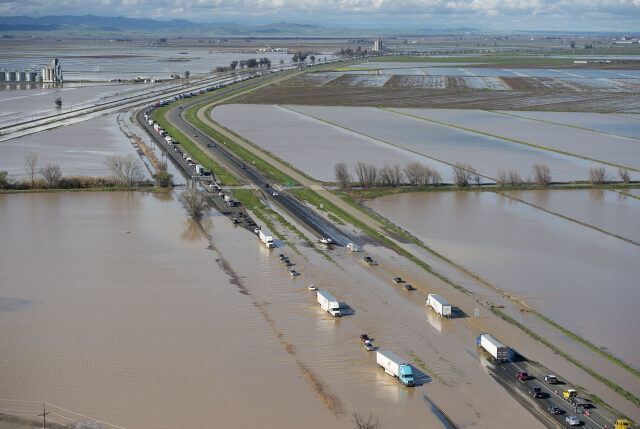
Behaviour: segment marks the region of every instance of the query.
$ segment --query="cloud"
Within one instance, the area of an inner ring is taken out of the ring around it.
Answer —
[[[524,30],[537,30],[562,27],[567,30],[613,30],[626,26],[630,29],[636,28],[633,22],[640,22],[640,0],[303,0],[66,0],[0,0],[0,12],[1,16],[22,15],[38,16],[68,14],[79,15],[89,13],[98,15],[139,17],[144,16],[160,20],[178,18],[207,22],[233,21],[239,23],[249,23],[302,20],[307,23],[363,26],[396,26],[402,28],[408,24],[425,28],[436,26],[441,27],[450,23],[478,28],[495,29],[516,29],[512,26],[517,23]]]

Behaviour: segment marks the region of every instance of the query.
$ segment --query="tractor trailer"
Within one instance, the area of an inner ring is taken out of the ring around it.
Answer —
[[[477,341],[477,345],[489,353],[493,358],[499,362],[503,362],[508,360],[508,347],[503,344],[490,334],[486,333],[483,333],[478,336]]]
[[[273,237],[269,231],[265,229],[262,229],[258,230],[258,235],[262,243],[264,243],[267,248],[274,248],[275,246],[274,247]]]
[[[388,374],[398,379],[404,386],[414,386],[415,382],[411,366],[404,360],[389,351],[378,350],[377,353],[377,363],[380,367],[383,370]]]
[[[340,317],[341,315],[339,302],[329,292],[323,291],[317,291],[317,301],[320,305],[322,309],[326,311],[334,317]]]
[[[429,294],[426,301],[426,305],[432,308],[436,313],[442,317],[451,317],[451,311],[452,307],[445,299],[440,296],[436,294]]]

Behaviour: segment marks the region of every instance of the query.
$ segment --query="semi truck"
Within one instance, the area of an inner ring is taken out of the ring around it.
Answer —
[[[499,362],[503,362],[508,360],[508,347],[503,344],[490,334],[486,333],[481,333],[477,339],[477,345],[489,353],[493,358]]]
[[[398,379],[404,386],[414,386],[415,382],[411,366],[404,360],[389,351],[379,350],[377,353],[377,363],[380,367],[383,370],[388,374]]]
[[[273,237],[269,231],[265,229],[262,229],[258,230],[258,235],[262,243],[264,243],[267,248],[274,248]]]
[[[323,291],[317,291],[316,296],[317,294],[317,301],[320,305],[322,309],[326,311],[334,317],[340,317],[341,315],[340,306],[338,301],[329,292]]]
[[[426,305],[432,308],[436,313],[442,317],[451,317],[451,312],[452,306],[446,300],[439,295],[435,294],[429,294],[426,300]]]
[[[195,165],[194,169],[197,175],[203,175],[204,173],[204,167],[202,165],[198,164]]]

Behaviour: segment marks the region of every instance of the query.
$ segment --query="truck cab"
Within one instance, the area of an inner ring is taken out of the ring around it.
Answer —
[[[331,304],[330,302],[330,307],[328,311],[332,316],[337,317],[341,317],[341,313],[339,305],[340,304],[336,302],[332,302]]]
[[[399,369],[399,373],[398,378],[402,384],[409,387],[414,386],[415,380],[414,381],[414,376],[410,365],[401,365]]]
[[[563,397],[567,399],[574,397],[577,397],[578,393],[575,389],[568,389],[563,392]]]

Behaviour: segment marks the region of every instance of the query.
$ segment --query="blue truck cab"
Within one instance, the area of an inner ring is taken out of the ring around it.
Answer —
[[[414,377],[411,366],[409,365],[401,365],[399,368],[399,373],[398,378],[401,382],[403,384],[406,386],[414,386]]]

